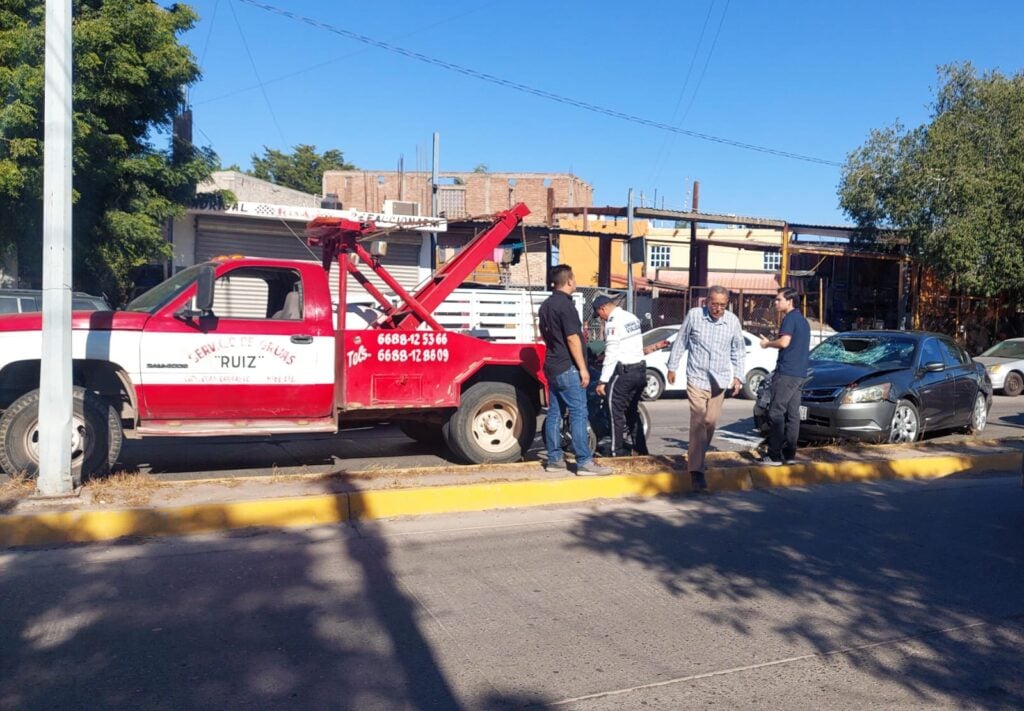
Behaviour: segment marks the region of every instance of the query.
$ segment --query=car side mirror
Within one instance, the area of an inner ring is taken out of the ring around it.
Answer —
[[[945,370],[945,364],[942,362],[929,362],[923,365],[923,370],[926,372],[941,372]]]

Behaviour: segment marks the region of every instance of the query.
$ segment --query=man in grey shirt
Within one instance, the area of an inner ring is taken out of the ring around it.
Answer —
[[[726,388],[731,388],[733,396],[738,394],[742,385],[741,377],[744,372],[745,345],[739,320],[732,312],[728,311],[729,293],[723,286],[710,287],[706,306],[691,309],[685,318],[672,348],[667,366],[669,383],[674,384],[683,352],[687,352],[686,379],[690,413],[689,440],[687,454],[687,462],[694,490],[704,493],[707,489],[704,460],[707,448],[713,437],[724,399]]]

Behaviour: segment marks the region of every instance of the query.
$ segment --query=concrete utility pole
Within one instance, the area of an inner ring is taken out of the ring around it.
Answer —
[[[43,312],[39,415],[39,459],[38,494],[57,495],[69,493],[74,488],[71,473],[72,403],[71,303],[72,259],[72,0],[45,0],[45,54],[43,242]]]

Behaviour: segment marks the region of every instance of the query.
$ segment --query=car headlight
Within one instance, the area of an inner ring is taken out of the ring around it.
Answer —
[[[991,374],[996,374],[1001,370],[1002,366],[1001,364],[994,364],[986,367],[987,371]]]
[[[853,404],[879,402],[888,398],[891,387],[891,382],[848,390],[840,404]]]

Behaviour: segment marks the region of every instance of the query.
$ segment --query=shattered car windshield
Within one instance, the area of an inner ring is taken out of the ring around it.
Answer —
[[[824,341],[811,351],[809,359],[813,362],[837,362],[870,366],[877,369],[900,368],[910,368],[913,364],[916,342],[908,338],[895,337],[835,336]]]

